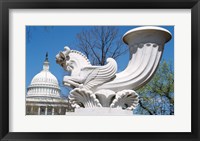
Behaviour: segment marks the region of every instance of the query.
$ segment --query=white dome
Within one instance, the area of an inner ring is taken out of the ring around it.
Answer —
[[[27,97],[47,97],[60,98],[60,89],[57,78],[49,71],[49,65],[48,58],[45,59],[43,66],[43,70],[41,72],[34,76],[31,82],[31,83],[28,88],[27,93]]]
[[[46,85],[48,84],[49,85],[58,86],[58,82],[55,76],[49,71],[46,71],[44,70],[42,71],[36,75],[34,77],[31,82],[31,85],[44,85],[42,84]]]

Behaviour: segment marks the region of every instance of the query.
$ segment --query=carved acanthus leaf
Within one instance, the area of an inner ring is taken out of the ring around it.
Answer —
[[[70,92],[69,101],[71,103],[72,107],[76,107],[77,108],[82,107],[86,108],[87,107],[102,107],[99,101],[96,97],[95,94],[91,93],[93,92],[88,90],[81,88],[83,89],[79,88],[76,88],[74,89]]]
[[[124,109],[131,110],[135,109],[137,106],[139,101],[139,97],[137,93],[135,91],[131,90],[122,90],[124,91],[117,92],[116,96],[111,105],[109,106],[113,108],[118,107],[120,107]]]

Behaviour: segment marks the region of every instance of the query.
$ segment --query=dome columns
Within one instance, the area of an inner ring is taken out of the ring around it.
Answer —
[[[62,115],[66,113],[67,111],[67,107],[62,105],[63,106],[59,105],[48,106],[42,105],[27,105],[26,108],[26,114],[29,115]]]

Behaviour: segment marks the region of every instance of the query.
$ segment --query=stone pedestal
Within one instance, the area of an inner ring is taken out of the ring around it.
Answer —
[[[90,108],[77,108],[76,107],[75,112],[66,112],[66,115],[69,116],[131,116],[133,115],[133,111],[129,110],[123,110],[120,108],[115,108],[99,107],[92,107]]]

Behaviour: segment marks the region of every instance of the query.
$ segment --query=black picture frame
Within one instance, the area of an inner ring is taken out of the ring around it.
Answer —
[[[94,0],[96,1],[88,0],[0,0],[0,139],[4,141],[33,140],[74,140],[72,141],[92,140],[96,141],[101,140],[118,140],[116,141],[125,140],[134,140],[149,141],[154,140],[173,141],[177,140],[198,141],[200,140],[200,103],[199,105],[200,98],[199,94],[200,66],[200,23],[200,4],[199,0]],[[192,122],[192,130],[190,133],[186,132],[171,132],[165,133],[159,132],[137,133],[117,133],[113,132],[107,133],[106,132],[96,133],[91,132],[89,133],[49,133],[45,132],[41,133],[29,133],[9,132],[9,9],[42,9],[63,9],[65,8],[72,9],[76,8],[81,9],[87,8],[92,9],[101,9],[105,8],[116,9],[179,9],[191,9],[192,37],[192,52],[191,56],[192,64],[192,72],[191,76],[192,80],[192,110]]]

